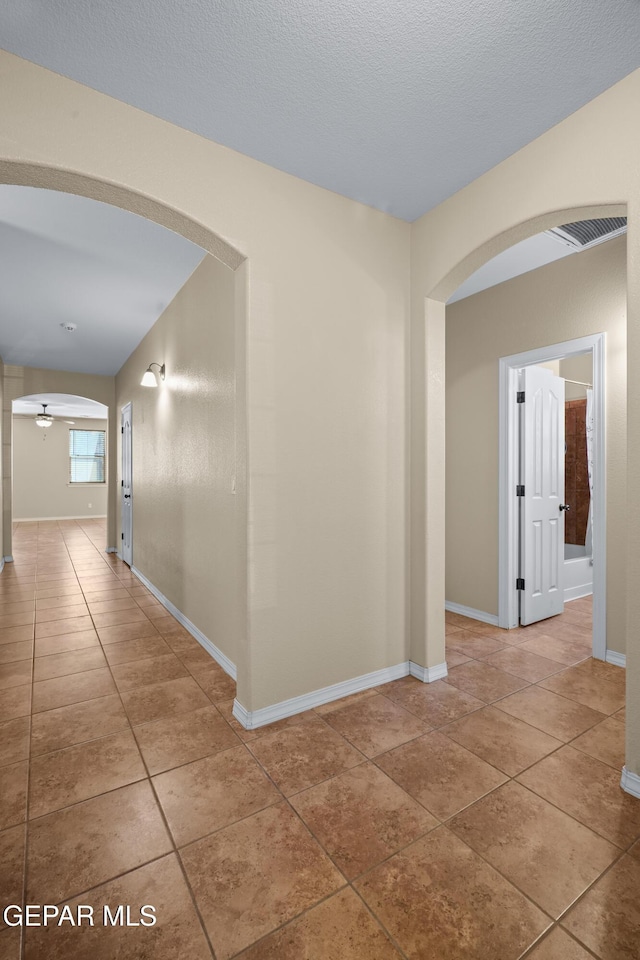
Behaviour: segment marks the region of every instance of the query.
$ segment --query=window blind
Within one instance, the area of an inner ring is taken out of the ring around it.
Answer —
[[[70,445],[70,483],[105,483],[105,440],[106,432],[102,430],[73,430],[69,430]]]

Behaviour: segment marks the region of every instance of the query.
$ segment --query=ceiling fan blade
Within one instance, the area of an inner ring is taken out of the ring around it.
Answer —
[[[63,422],[67,424],[74,425],[75,423],[75,421],[71,420],[63,420]]]

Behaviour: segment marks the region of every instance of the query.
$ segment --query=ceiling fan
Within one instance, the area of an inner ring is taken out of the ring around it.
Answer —
[[[46,412],[47,408],[50,405],[46,403],[42,403],[43,411],[37,414],[34,419],[37,426],[44,428],[48,427],[61,418],[55,418]],[[71,420],[62,419],[62,422],[72,425],[76,422]]]

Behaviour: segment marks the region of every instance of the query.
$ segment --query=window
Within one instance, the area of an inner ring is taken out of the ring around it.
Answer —
[[[75,430],[71,429],[69,433],[70,441],[70,483],[105,483],[105,430]]]

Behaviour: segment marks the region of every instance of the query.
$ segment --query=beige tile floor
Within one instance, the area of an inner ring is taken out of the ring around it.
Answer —
[[[235,685],[117,558],[103,554],[104,525],[94,521],[18,524],[15,533],[15,560],[0,577],[0,901],[84,905],[108,905],[155,906],[159,922],[153,927],[33,927],[0,930],[0,960],[164,958],[271,960],[578,960],[629,960],[640,957],[640,803],[619,790],[624,731],[624,671],[590,659],[591,602],[574,601],[562,617],[510,633],[447,613],[448,678],[426,686],[409,677],[256,731],[244,731],[231,716]]]

